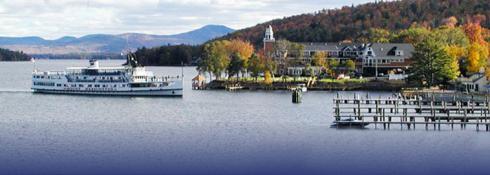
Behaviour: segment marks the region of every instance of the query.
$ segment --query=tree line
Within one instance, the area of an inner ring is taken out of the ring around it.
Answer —
[[[139,49],[135,52],[138,62],[141,64],[149,66],[172,66],[191,65],[195,65],[197,60],[201,57],[202,53],[202,45],[172,45],[170,46],[163,46],[159,47],[149,48],[144,47]]]
[[[26,54],[21,51],[12,51],[7,49],[1,48],[0,49],[0,61],[28,61],[32,58],[30,56]]]

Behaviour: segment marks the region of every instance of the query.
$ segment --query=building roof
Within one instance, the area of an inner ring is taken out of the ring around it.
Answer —
[[[412,57],[412,51],[413,53],[415,49],[414,48],[411,44],[405,43],[374,43],[369,46],[373,49],[377,57],[378,56],[396,56],[396,50],[402,50],[403,52],[403,56],[406,57]]]
[[[486,78],[484,74],[478,73],[476,74],[471,75],[473,76],[467,77],[462,77],[458,78],[458,81],[462,83],[475,83],[480,80],[487,80],[482,78]]]
[[[377,57],[396,56],[396,50],[403,50],[403,57],[412,57],[412,52],[414,51],[414,47],[410,44],[406,43],[375,43],[369,44],[353,43],[335,43],[331,42],[325,43],[308,43],[304,42],[299,44],[305,45],[305,50],[310,51],[322,50],[325,51],[343,51],[344,49],[351,48],[358,51],[363,50],[369,47],[373,49]]]
[[[304,43],[299,43],[305,46],[305,50],[341,50],[346,47],[351,46],[355,46],[355,44],[349,43],[338,43],[330,42],[326,43],[320,42],[312,43],[302,42]]]

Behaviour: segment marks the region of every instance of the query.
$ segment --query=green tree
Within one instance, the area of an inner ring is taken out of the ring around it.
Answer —
[[[355,62],[352,60],[347,60],[344,65],[344,66],[346,69],[348,74],[353,73],[351,72],[355,71]]]
[[[253,54],[249,60],[248,70],[251,74],[252,78],[253,76],[256,82],[257,80],[257,78],[262,71],[263,73],[264,68],[264,64],[263,66],[261,59],[255,54]]]
[[[229,62],[227,70],[228,73],[228,76],[229,78],[235,75],[237,76],[237,80],[238,80],[240,71],[241,71],[244,65],[245,60],[241,59],[239,54],[235,53],[231,56],[230,64]]]
[[[418,43],[415,47],[415,51],[413,57],[414,64],[411,71],[413,72],[412,78],[429,87],[443,83],[446,83],[454,77],[450,76],[455,74],[451,64],[453,63],[451,58],[448,54],[445,49],[445,44],[438,40],[433,37],[429,37]],[[423,83],[426,82],[426,84]]]
[[[330,70],[329,68],[329,72],[330,76],[334,77],[336,73],[336,70],[338,70],[338,68],[340,65],[340,63],[338,59],[334,58],[333,59],[329,59],[328,63]]]
[[[378,28],[371,28],[368,33],[369,37],[369,42],[376,43],[388,43],[392,40],[393,36],[393,35],[389,30]]]
[[[411,26],[411,27],[405,30],[400,31],[394,40],[395,42],[399,42],[415,44],[419,43],[429,36],[428,35],[432,32],[427,28],[414,25]]]
[[[218,79],[220,78],[223,72],[227,69],[230,62],[229,55],[229,50],[227,49],[230,42],[226,40],[223,40],[219,41],[214,41],[205,45],[204,48],[203,61],[202,61],[199,69],[201,70],[205,70],[213,74]]]

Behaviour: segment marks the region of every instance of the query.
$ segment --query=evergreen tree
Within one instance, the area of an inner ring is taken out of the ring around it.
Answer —
[[[411,70],[413,74],[411,78],[416,80],[420,83],[424,85],[429,87],[440,84],[444,84],[451,80],[451,74],[455,74],[452,68],[451,64],[454,62],[445,50],[445,45],[433,37],[429,37],[418,43],[415,47],[415,51],[413,54],[413,58],[414,64]]]

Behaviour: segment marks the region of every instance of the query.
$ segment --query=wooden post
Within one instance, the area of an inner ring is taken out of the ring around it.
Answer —
[[[436,129],[435,118],[434,102],[434,96],[432,96],[432,101],[430,102],[431,108],[431,119],[433,123],[434,127],[434,131]]]
[[[488,96],[488,94],[486,94],[485,97],[485,107],[484,105],[485,109],[484,108],[485,116],[485,122],[486,130],[488,133],[489,129],[489,125],[487,121],[488,114],[487,116],[487,114],[490,109],[489,101]]]
[[[358,106],[358,110],[357,108],[358,112],[358,119],[363,120],[362,116],[361,115],[361,100],[359,99],[357,100]]]

